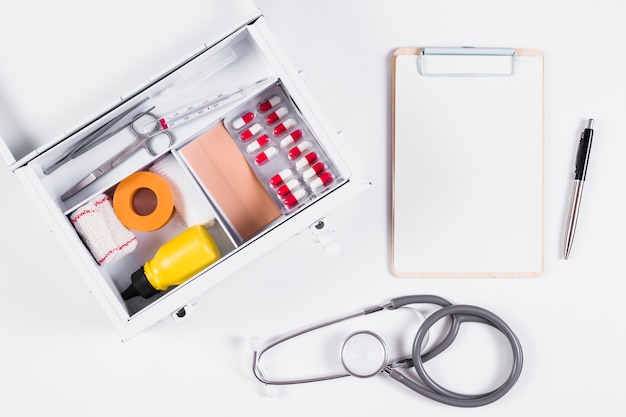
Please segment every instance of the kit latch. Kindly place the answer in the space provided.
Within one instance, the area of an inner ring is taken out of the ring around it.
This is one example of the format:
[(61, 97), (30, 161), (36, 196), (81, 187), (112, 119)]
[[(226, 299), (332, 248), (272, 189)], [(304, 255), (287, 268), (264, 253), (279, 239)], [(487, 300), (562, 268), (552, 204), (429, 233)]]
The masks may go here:
[(342, 247), (336, 239), (335, 233), (325, 219), (321, 219), (309, 226), (309, 228), (314, 236), (314, 241), (322, 246), (326, 253), (331, 258), (335, 258), (343, 253)]

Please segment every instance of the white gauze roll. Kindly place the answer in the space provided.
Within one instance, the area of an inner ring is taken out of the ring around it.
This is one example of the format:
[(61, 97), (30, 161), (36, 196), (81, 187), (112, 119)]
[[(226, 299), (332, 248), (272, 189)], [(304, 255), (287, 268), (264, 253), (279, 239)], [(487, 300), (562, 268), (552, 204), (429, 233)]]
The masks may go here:
[(154, 173), (160, 175), (168, 184), (172, 190), (174, 199), (174, 205), (177, 212), (183, 223), (182, 227), (188, 227), (199, 224), (206, 227), (211, 225), (215, 220), (215, 213), (199, 187), (193, 183), (183, 168), (173, 155), (170, 154), (155, 162), (149, 170)]
[(99, 265), (106, 265), (112, 263), (130, 253), (137, 247), (137, 237), (123, 225), (115, 215), (110, 198), (105, 194), (100, 194), (93, 198), (70, 215), (70, 220)]

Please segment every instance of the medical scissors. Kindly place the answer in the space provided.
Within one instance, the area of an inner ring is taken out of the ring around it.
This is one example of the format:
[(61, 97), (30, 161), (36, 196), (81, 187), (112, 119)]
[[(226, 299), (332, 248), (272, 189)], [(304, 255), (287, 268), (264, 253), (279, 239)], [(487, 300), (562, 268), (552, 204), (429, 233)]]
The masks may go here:
[[(278, 338), (253, 352), (253, 373), (258, 380), (268, 385), (286, 385), (322, 381), (349, 376), (368, 377), (383, 373), (410, 389), (439, 402), (458, 407), (474, 407), (486, 405), (502, 397), (514, 386), (520, 376), (523, 362), (522, 348), (516, 335), (503, 320), (491, 312), (480, 307), (468, 305), (454, 305), (442, 297), (431, 295), (411, 295), (392, 299), (384, 304), (372, 306), (359, 311), (301, 329)], [(282, 343), (309, 332), (354, 318), (386, 310), (394, 310), (412, 304), (428, 304), (437, 305), (441, 307), (425, 319), (415, 335), (411, 355), (394, 359), (388, 359), (384, 342), (378, 335), (369, 331), (361, 331), (348, 336), (341, 350), (341, 361), (345, 371), (321, 376), (296, 379), (271, 379), (266, 376), (260, 366), (261, 356), (270, 349)], [(424, 363), (439, 355), (452, 345), (458, 333), (461, 323), (474, 322), (489, 325), (500, 331), (512, 346), (513, 362), (508, 378), (497, 388), (488, 392), (477, 394), (468, 394), (458, 393), (445, 388), (434, 381), (425, 370)], [(355, 335), (370, 336), (370, 342), (378, 343), (377, 349), (384, 353), (376, 356), (381, 360), (371, 372), (361, 373), (352, 367), (343, 356), (345, 347)], [(428, 351), (422, 352), (430, 328), (444, 318), (449, 318), (449, 327), (444, 336)], [(417, 382), (399, 370), (414, 367), (420, 381)]]
[[(157, 156), (159, 153), (152, 149), (151, 144), (152, 139), (161, 135), (166, 135), (169, 141), (167, 147), (169, 148), (174, 142), (174, 138), (171, 132), (160, 129), (158, 122), (159, 117), (152, 113), (153, 107), (138, 114), (128, 123), (124, 125), (107, 135), (109, 137), (113, 134), (118, 133), (128, 127), (134, 135), (135, 139), (132, 143), (91, 172), (62, 195), (60, 200), (64, 201), (68, 199), (109, 171), (140, 148), (144, 148), (151, 156)], [(144, 133), (135, 126), (140, 120), (147, 117), (154, 120), (154, 125), (149, 131)]]

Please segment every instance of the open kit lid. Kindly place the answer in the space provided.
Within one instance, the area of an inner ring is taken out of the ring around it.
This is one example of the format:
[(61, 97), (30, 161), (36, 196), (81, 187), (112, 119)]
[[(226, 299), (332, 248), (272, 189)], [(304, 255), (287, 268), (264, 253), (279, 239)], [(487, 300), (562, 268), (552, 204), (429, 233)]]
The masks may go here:
[[(182, 0), (175, 2), (163, 0), (149, 0), (134, 1), (112, 0), (88, 13), (76, 12), (91, 6), (79, 0), (62, 0), (54, 2), (38, 2), (35, 9), (32, 2), (17, 2), (2, 12), (0, 19), (0, 123), (0, 152), (14, 170), (82, 127), (85, 123), (102, 115), (181, 64), (260, 16), (260, 12), (252, 0)], [(141, 21), (136, 21), (133, 16), (142, 16)]]

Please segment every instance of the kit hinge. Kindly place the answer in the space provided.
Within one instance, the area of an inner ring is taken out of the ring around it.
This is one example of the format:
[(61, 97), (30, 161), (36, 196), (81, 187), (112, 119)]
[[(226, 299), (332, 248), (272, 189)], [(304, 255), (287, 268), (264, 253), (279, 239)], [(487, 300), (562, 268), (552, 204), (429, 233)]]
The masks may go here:
[(342, 254), (342, 247), (336, 239), (335, 233), (325, 219), (320, 219), (311, 225), (309, 228), (313, 234), (315, 242), (320, 244), (331, 259)]
[(196, 307), (196, 302), (194, 301), (181, 307), (181, 308), (171, 314), (171, 315), (175, 322), (179, 322), (189, 317), (194, 311)]

